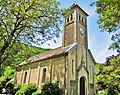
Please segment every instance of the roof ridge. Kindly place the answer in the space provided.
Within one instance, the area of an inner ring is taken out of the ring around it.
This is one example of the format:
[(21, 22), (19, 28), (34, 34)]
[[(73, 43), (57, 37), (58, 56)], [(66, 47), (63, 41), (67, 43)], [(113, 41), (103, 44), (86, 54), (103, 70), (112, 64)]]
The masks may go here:
[(71, 8), (73, 8), (77, 6), (78, 8), (82, 10), (82, 12), (83, 12), (88, 16), (89, 16), (87, 12), (82, 9), (77, 3), (73, 3), (70, 7)]

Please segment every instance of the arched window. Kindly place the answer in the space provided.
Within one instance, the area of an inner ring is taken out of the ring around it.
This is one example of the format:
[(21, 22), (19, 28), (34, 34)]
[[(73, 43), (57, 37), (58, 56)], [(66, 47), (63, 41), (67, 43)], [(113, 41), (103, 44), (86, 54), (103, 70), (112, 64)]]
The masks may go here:
[(26, 83), (27, 75), (27, 71), (25, 71), (23, 83)]
[(46, 78), (46, 68), (44, 68), (43, 71), (42, 79), (42, 83), (44, 83)]

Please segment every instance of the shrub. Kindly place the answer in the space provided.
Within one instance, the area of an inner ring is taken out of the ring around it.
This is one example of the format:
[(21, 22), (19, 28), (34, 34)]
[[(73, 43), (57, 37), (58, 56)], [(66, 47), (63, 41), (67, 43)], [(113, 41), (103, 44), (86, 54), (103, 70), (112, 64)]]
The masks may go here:
[(33, 95), (31, 94), (37, 90), (37, 89), (36, 85), (32, 83), (30, 83), (26, 85), (20, 88), (21, 89), (17, 91), (16, 95)]
[(7, 83), (8, 82), (14, 77), (14, 73), (15, 71), (12, 67), (8, 66), (7, 67), (6, 66), (3, 74), (2, 72), (2, 75), (0, 77), (0, 87), (5, 88), (7, 87), (5, 87)]
[(108, 95), (120, 95), (120, 94), (117, 90), (113, 89), (112, 90), (108, 90)]
[(0, 84), (0, 93), (2, 93), (2, 86)]
[(14, 89), (13, 87), (14, 91), (14, 95), (18, 90), (21, 90), (19, 89), (23, 86), (20, 84), (15, 84)]
[(6, 77), (5, 76), (1, 76), (0, 79), (0, 87), (3, 88), (5, 87), (6, 81)]
[(58, 85), (58, 82), (53, 83), (49, 82), (45, 83), (42, 87), (41, 92), (42, 95), (60, 95), (61, 90)]
[(9, 93), (13, 94), (14, 90), (13, 91), (14, 85), (14, 83), (9, 81), (9, 82), (6, 83), (6, 87), (7, 93)]
[(41, 95), (40, 92), (33, 92), (32, 95)]
[(97, 91), (99, 92), (95, 95), (120, 95), (120, 93), (116, 90), (112, 90), (110, 91), (107, 89), (103, 90)]

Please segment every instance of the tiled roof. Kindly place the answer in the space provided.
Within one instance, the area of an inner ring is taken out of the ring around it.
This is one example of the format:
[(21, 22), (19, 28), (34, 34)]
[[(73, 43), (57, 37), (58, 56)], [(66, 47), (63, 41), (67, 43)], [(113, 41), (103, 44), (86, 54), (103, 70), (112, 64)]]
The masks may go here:
[(47, 51), (36, 55), (31, 57), (27, 60), (19, 64), (19, 65), (23, 65), (28, 63), (42, 60), (53, 57), (66, 53), (73, 47), (77, 44), (73, 44), (65, 47), (59, 47), (52, 50)]

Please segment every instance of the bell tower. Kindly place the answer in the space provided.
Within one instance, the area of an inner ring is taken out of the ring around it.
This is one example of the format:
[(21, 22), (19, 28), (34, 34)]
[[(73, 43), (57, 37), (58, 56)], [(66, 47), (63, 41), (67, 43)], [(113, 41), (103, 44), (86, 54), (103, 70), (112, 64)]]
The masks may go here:
[(64, 30), (62, 40), (62, 47), (65, 47), (72, 44), (77, 42), (80, 46), (82, 44), (87, 45), (87, 18), (88, 14), (83, 10), (75, 3), (70, 7), (70, 12), (68, 16), (66, 17), (64, 17)]

